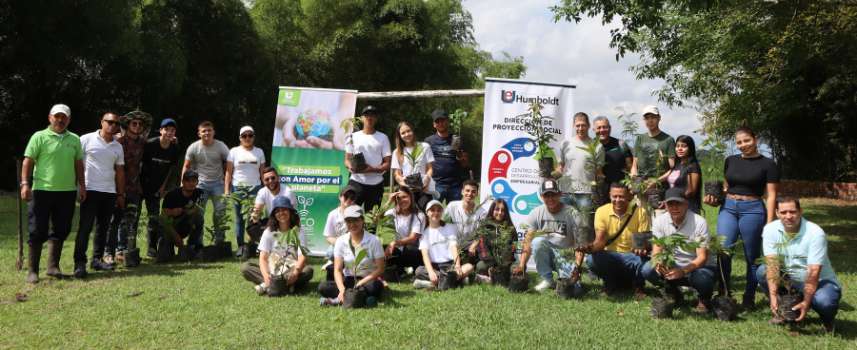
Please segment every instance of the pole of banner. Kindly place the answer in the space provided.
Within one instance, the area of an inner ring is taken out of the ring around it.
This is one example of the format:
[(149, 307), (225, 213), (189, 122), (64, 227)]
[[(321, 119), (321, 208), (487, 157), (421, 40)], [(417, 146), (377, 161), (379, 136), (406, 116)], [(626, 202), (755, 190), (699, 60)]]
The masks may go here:
[(16, 194), (17, 202), (17, 218), (18, 240), (18, 247), (16, 263), (16, 268), (18, 271), (22, 270), (23, 264), (23, 241), (24, 237), (23, 233), (22, 204), (22, 200), (20, 192), (21, 188), (20, 186), (21, 182), (22, 159), (16, 159), (16, 177), (18, 181), (17, 187), (19, 192)]

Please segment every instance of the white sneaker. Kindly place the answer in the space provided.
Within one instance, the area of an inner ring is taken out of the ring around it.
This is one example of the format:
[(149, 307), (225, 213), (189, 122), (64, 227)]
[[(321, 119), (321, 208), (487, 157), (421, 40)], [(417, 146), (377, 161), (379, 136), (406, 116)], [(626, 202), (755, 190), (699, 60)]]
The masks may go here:
[(409, 275), (414, 273), (414, 268), (409, 266), (404, 268), (404, 271), (406, 275)]
[(418, 279), (415, 279), (413, 284), (414, 288), (419, 289), (427, 289), (433, 287), (433, 285), (430, 281)]
[(553, 289), (555, 288), (555, 285), (553, 281), (543, 280), (541, 282), (534, 287), (534, 290), (538, 292), (542, 292), (546, 290)]
[(323, 265), (322, 264), (321, 270), (326, 270), (328, 267), (329, 266), (333, 264), (333, 262), (329, 260)]
[(491, 280), (489, 276), (484, 275), (480, 274), (476, 274), (475, 277), (475, 279), (477, 283), (486, 284), (490, 284), (491, 282)]

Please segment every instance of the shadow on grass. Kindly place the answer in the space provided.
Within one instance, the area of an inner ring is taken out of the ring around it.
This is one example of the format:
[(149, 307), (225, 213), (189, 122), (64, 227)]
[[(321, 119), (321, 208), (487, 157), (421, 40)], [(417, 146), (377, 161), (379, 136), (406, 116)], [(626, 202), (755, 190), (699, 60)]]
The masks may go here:
[[(121, 270), (94, 272), (90, 270), (88, 276), (82, 280), (87, 281), (94, 281), (102, 279), (126, 278), (133, 277), (142, 277), (155, 275), (166, 276), (180, 276), (182, 271), (193, 270), (214, 270), (224, 268), (217, 262), (193, 262), (189, 263), (173, 262), (175, 263), (153, 264), (142, 264), (134, 268)], [(74, 279), (72, 276), (67, 279)]]

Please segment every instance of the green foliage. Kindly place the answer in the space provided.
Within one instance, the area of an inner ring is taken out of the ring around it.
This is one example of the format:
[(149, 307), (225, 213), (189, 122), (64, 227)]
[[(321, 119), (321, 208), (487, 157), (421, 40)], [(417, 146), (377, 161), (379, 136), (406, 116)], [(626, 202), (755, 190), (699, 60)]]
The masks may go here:
[[(796, 275), (800, 272), (798, 267), (789, 265), (787, 262), (792, 259), (805, 259), (805, 256), (789, 255), (788, 247), (793, 239), (796, 238), (796, 234), (789, 234), (780, 230), (779, 234), (786, 239), (773, 245), (777, 254), (773, 256), (773, 261), (776, 266), (770, 266), (767, 268), (776, 268), (778, 272), (776, 279), (777, 285), (780, 290), (784, 290), (788, 294), (793, 294), (802, 292), (792, 288), (791, 281), (791, 276)], [(767, 264), (770, 263), (767, 256), (760, 256), (756, 261), (757, 264)]]
[(241, 215), (245, 223), (250, 221), (255, 203), (255, 196), (251, 192), (252, 189), (248, 187), (238, 187), (228, 195), (221, 196), (222, 200), (228, 203), (239, 204), (241, 205)]
[(284, 247), (288, 247), (293, 248), (295, 252), (299, 251), (305, 256), (309, 254), (309, 250), (305, 247), (300, 244), (299, 235), (299, 226), (295, 226), (290, 228), (287, 232), (281, 232), (276, 238), (280, 246)]
[(416, 169), (416, 165), (419, 158), (423, 153), (423, 148), (422, 143), (419, 142), (418, 141), (410, 152), (405, 152), (405, 156), (411, 165), (413, 169)]
[(464, 119), (468, 116), (468, 112), (462, 109), (457, 109), (452, 113), (450, 113), (449, 118), (450, 124), (450, 128), (453, 134), (457, 135), (461, 135), (461, 132)]
[(511, 245), (506, 243), (513, 241), (517, 236), (517, 232), (514, 226), (510, 226), (505, 223), (498, 223), (489, 219), (484, 219), (477, 228), (474, 234), (476, 240), (482, 240), (487, 246), (489, 255), (493, 258), (493, 262), (502, 266), (512, 263), (515, 259), (515, 248)]
[[(216, 215), (216, 212), (212, 217), (212, 221), (211, 225), (205, 227), (205, 230), (209, 238), (209, 242), (215, 243), (217, 239), (216, 234), (217, 232), (221, 232), (225, 234), (230, 228), (230, 224), (232, 221), (232, 217), (229, 215)], [(222, 196), (213, 196), (212, 199), (213, 203), (218, 201), (223, 202), (225, 207), (227, 199)], [(198, 210), (201, 212), (205, 212), (198, 206), (194, 205), (193, 210)]]
[(555, 158), (555, 154), (550, 144), (555, 138), (554, 134), (547, 131), (545, 124), (551, 121), (544, 119), (541, 113), (542, 105), (534, 101), (529, 105), (529, 118), (525, 120), (523, 124), (528, 134), (533, 137), (533, 140), (536, 144), (537, 149), (533, 159), (538, 160), (549, 158)]
[[(611, 31), (611, 46), (617, 50), (617, 58), (631, 52), (641, 54), (641, 63), (633, 69), (639, 79), (662, 79), (666, 82), (658, 93), (660, 100), (674, 106), (682, 106), (691, 101), (700, 110), (704, 128), (718, 138), (730, 137), (738, 126), (748, 126), (754, 129), (771, 148), (785, 176), (791, 178), (840, 180), (857, 178), (857, 109), (857, 39), (857, 1), (692, 1), (686, 0), (652, 1), (563, 0), (552, 9), (557, 19), (580, 21), (584, 17), (600, 17), (605, 24), (619, 18), (622, 27)], [(837, 154), (834, 158), (818, 157), (817, 154)]]
[(393, 201), (385, 201), (380, 205), (376, 205), (369, 211), (364, 214), (364, 226), (366, 230), (373, 233), (380, 238), (383, 237), (395, 237), (394, 217), (392, 216), (384, 215), (387, 211), (394, 207)]
[(701, 246), (701, 242), (688, 241), (685, 236), (678, 233), (658, 238), (652, 238), (652, 244), (658, 246), (662, 249), (652, 257), (652, 264), (659, 264), (667, 268), (671, 268), (675, 266), (675, 252), (677, 249), (681, 249), (685, 251), (693, 251)]

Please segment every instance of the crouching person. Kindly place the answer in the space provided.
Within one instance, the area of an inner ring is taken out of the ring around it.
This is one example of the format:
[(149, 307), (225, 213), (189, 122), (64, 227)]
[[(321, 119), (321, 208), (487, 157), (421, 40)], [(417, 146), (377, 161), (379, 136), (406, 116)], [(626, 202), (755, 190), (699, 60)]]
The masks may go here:
[(300, 228), (299, 216), (293, 207), (289, 198), (285, 197), (277, 197), (272, 201), (273, 212), (268, 221), (268, 226), (262, 234), (258, 248), (259, 252), (259, 262), (248, 261), (242, 264), (240, 270), (245, 279), (254, 283), (258, 295), (278, 296), (291, 293), (304, 287), (312, 279), (313, 271), (312, 266), (307, 266), (305, 253), (307, 249), (305, 234)]
[(398, 281), (405, 272), (406, 267), (413, 270), (423, 264), (421, 253), (419, 249), (418, 244), (426, 219), (417, 207), (415, 197), (409, 189), (402, 187), (399, 191), (392, 194), (392, 198), (395, 202), (395, 207), (385, 212), (385, 216), (393, 217), (395, 232), (395, 237), (387, 246), (385, 250), (388, 268), (394, 269), (395, 277), (394, 281)]
[[(198, 182), (198, 174), (192, 170), (188, 170), (183, 175), (180, 187), (167, 193), (162, 203), (162, 212), (158, 220), (161, 227), (162, 236), (159, 240), (157, 262), (166, 262), (170, 261), (175, 253), (175, 247), (179, 247), (179, 260), (190, 260), (201, 249), (197, 242), (201, 242), (204, 225), (203, 213), (199, 205), (203, 191), (197, 188)], [(187, 244), (183, 243), (186, 238)]]
[(647, 245), (639, 245), (635, 247), (633, 243), (634, 235), (649, 231), (650, 227), (649, 213), (644, 207), (631, 202), (632, 197), (629, 188), (614, 182), (610, 186), (609, 193), (610, 203), (604, 205), (597, 209), (595, 216), (594, 225), (596, 235), (586, 262), (592, 272), (603, 281), (603, 291), (609, 295), (618, 290), (632, 287), (637, 300), (645, 296), (643, 289), (645, 281), (642, 276), (641, 269), (647, 258)]
[[(666, 200), (667, 212), (659, 215), (655, 219), (652, 226), (652, 231), (654, 238), (661, 238), (677, 234), (683, 236), (686, 242), (698, 243), (697, 247), (691, 251), (678, 247), (672, 250), (675, 263), (672, 267), (654, 263), (650, 261), (643, 266), (642, 271), (644, 278), (653, 284), (660, 286), (666, 284), (665, 290), (668, 296), (673, 298), (675, 302), (682, 302), (682, 297), (679, 286), (690, 286), (698, 293), (698, 301), (695, 312), (706, 313), (714, 289), (716, 268), (716, 258), (708, 253), (707, 248), (709, 236), (707, 223), (703, 217), (698, 214), (688, 211), (688, 203), (684, 196), (684, 188), (674, 187), (666, 191)], [(665, 248), (657, 244), (652, 244), (652, 257), (655, 257)]]
[(362, 302), (367, 306), (373, 306), (382, 293), (384, 287), (378, 278), (383, 274), (385, 263), (384, 251), (378, 238), (364, 229), (363, 209), (357, 205), (352, 205), (344, 209), (343, 216), (349, 234), (340, 236), (334, 244), (334, 267), (333, 271), (334, 281), (324, 281), (319, 285), (318, 290), (321, 295), (321, 305), (339, 305), (346, 302), (346, 291), (352, 289), (366, 296)]
[[(776, 199), (776, 213), (778, 220), (767, 224), (763, 231), (763, 250), (767, 264), (760, 266), (757, 271), (757, 279), (762, 290), (768, 293), (770, 300), (770, 308), (773, 314), (771, 324), (781, 324), (787, 319), (799, 322), (805, 318), (810, 308), (818, 312), (826, 332), (834, 332), (834, 323), (842, 293), (841, 285), (836, 276), (829, 259), (825, 234), (819, 226), (803, 218), (798, 198), (781, 196)], [(791, 289), (793, 295), (802, 295), (802, 299), (793, 300), (797, 305), (778, 305), (785, 300), (777, 300), (786, 289)], [(781, 266), (789, 267), (781, 272)]]
[[(469, 249), (478, 259), (476, 266), (476, 280), (483, 283), (490, 282), (492, 274), (498, 271), (507, 276), (515, 262), (515, 253), (517, 249), (518, 234), (510, 216), (506, 201), (502, 199), (494, 199), (491, 204), (487, 215), (478, 225), (475, 243)], [(499, 281), (498, 276), (493, 279)]]
[[(451, 224), (447, 225), (442, 219), (444, 209), (442, 203), (436, 200), (432, 200), (426, 206), (426, 213), (428, 217), (428, 224), (420, 238), (419, 245), (424, 265), (417, 268), (415, 275), (414, 288), (432, 288), (445, 289), (458, 283), (468, 276), (473, 270), (473, 264), (461, 264), (457, 242), (457, 227)], [(447, 283), (442, 283), (441, 278), (445, 279)], [(449, 278), (454, 273), (454, 278)]]

